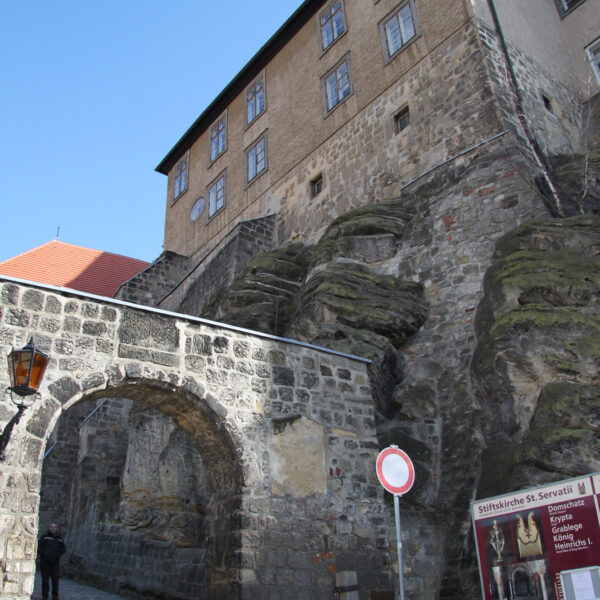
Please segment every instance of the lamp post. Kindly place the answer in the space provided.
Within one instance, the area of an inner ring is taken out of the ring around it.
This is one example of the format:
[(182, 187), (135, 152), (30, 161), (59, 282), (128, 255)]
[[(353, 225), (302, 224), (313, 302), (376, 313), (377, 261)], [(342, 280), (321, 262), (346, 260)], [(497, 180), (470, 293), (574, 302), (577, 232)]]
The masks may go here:
[[(0, 437), (0, 460), (5, 460), (5, 451), (11, 436), (14, 426), (18, 424), (23, 413), (39, 396), (38, 390), (43, 378), (49, 360), (48, 356), (35, 347), (32, 337), (27, 345), (19, 350), (12, 349), (8, 357), (8, 367), (11, 386), (5, 391), (10, 392), (11, 401), (17, 406), (17, 412), (6, 425)], [(23, 398), (34, 395), (27, 404)], [(20, 397), (20, 401), (16, 401), (13, 397), (13, 393)]]

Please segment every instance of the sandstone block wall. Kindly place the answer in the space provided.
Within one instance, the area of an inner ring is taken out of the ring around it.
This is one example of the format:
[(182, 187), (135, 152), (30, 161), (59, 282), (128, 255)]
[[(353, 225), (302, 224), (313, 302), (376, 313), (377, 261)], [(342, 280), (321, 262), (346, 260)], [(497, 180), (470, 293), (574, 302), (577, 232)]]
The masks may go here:
[(190, 265), (186, 257), (167, 251), (160, 256), (155, 262), (143, 271), (122, 285), (115, 296), (121, 300), (149, 306), (157, 306), (162, 299), (180, 280), (185, 274)]
[[(577, 95), (516, 47), (509, 44), (509, 54), (518, 83), (523, 103), (522, 110), (532, 134), (546, 156), (579, 152), (589, 149), (589, 126), (586, 122), (585, 106)], [(524, 136), (519, 120), (515, 94), (512, 89), (509, 71), (500, 47), (500, 40), (494, 31), (480, 24), (479, 31), (485, 51), (484, 55), (489, 69), (491, 87), (494, 91), (506, 122), (518, 135)]]
[[(364, 362), (311, 348), (204, 324), (201, 320), (171, 316), (108, 300), (100, 301), (70, 292), (61, 293), (4, 280), (0, 285), (0, 336), (3, 352), (25, 344), (29, 337), (52, 357), (41, 391), (43, 397), (30, 409), (15, 430), (0, 470), (3, 500), (0, 509), (0, 559), (2, 587), (0, 597), (24, 600), (32, 593), (42, 459), (46, 443), (61, 414), (84, 400), (122, 398), (154, 408), (171, 417), (199, 449), (206, 471), (206, 570), (189, 560), (189, 585), (203, 575), (202, 588), (207, 597), (220, 599), (252, 596), (256, 598), (331, 598), (337, 569), (354, 570), (371, 590), (392, 588), (385, 524), (380, 520), (383, 492), (375, 478), (374, 463), (378, 449), (374, 426), (374, 410)], [(99, 530), (98, 540), (118, 541), (109, 524)], [(1, 416), (5, 423), (15, 411), (6, 397), (1, 406)], [(121, 536), (119, 550), (142, 548)], [(295, 473), (306, 473), (305, 465), (310, 463), (316, 484)], [(9, 385), (4, 372), (1, 383)]]
[[(485, 62), (475, 26), (465, 26), (453, 34), (361, 111), (343, 128), (338, 131), (287, 174), (271, 191), (271, 199), (279, 199), (278, 226), (278, 242), (282, 244), (288, 241), (316, 242), (332, 219), (352, 208), (395, 196), (402, 186), (460, 152), (505, 129), (490, 90)], [(394, 116), (404, 105), (410, 110), (410, 126), (397, 134), (394, 128)], [(323, 174), (323, 190), (316, 198), (311, 198), (308, 182), (318, 173)]]
[(210, 251), (206, 250), (203, 258), (198, 263), (196, 258), (192, 257), (189, 263), (197, 265), (179, 281), (159, 303), (161, 308), (194, 315), (202, 315), (202, 308), (208, 299), (233, 281), (234, 277), (239, 274), (248, 260), (257, 254), (273, 249), (274, 241), (276, 217), (272, 215), (265, 217), (242, 222), (236, 225), (220, 245)]

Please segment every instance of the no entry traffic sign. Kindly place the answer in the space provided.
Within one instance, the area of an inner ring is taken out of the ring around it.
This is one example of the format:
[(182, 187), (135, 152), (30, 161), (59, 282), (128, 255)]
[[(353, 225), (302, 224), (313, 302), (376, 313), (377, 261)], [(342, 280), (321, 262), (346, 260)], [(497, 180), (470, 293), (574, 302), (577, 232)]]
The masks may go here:
[(394, 504), (396, 525), (398, 560), (399, 567), (398, 572), (399, 579), (400, 599), (405, 600), (404, 581), (400, 516), (399, 497), (409, 491), (414, 484), (415, 474), (413, 463), (407, 454), (394, 445), (392, 445), (379, 453), (376, 464), (376, 470), (379, 481), (385, 489), (394, 495)]
[(386, 490), (395, 495), (402, 495), (408, 492), (414, 484), (415, 474), (413, 463), (407, 454), (396, 446), (393, 445), (380, 452), (377, 459), (376, 470), (379, 481)]

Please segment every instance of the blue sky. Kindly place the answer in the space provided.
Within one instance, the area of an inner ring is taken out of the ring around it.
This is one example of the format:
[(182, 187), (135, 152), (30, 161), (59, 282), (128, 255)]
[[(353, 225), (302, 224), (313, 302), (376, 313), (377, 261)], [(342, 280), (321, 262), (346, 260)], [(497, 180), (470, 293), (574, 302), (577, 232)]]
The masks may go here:
[(300, 5), (302, 0), (272, 0), (215, 2), (206, 0), (101, 0), (7, 0), (0, 3), (0, 197), (3, 228), (0, 240), (0, 262), (55, 238), (70, 243), (153, 261), (162, 251), (167, 178), (153, 169), (204, 109), (269, 38)]

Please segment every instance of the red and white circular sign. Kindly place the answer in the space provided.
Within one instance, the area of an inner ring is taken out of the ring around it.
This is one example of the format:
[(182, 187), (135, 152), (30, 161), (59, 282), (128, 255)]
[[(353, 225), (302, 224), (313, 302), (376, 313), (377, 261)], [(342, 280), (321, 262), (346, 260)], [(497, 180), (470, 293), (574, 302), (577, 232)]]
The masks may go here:
[(380, 482), (385, 489), (391, 493), (397, 495), (402, 495), (408, 492), (414, 484), (415, 474), (413, 463), (407, 454), (396, 446), (391, 446), (381, 451), (378, 456), (376, 466), (377, 475)]

